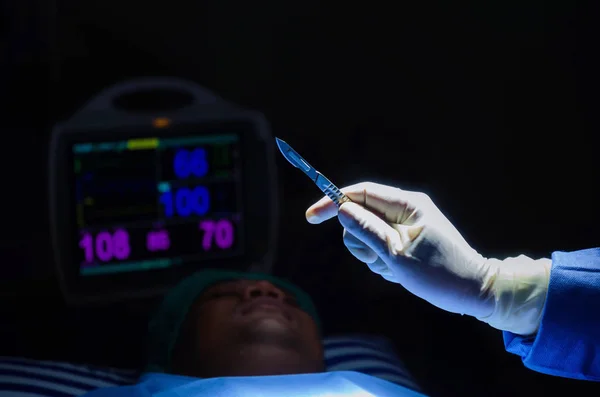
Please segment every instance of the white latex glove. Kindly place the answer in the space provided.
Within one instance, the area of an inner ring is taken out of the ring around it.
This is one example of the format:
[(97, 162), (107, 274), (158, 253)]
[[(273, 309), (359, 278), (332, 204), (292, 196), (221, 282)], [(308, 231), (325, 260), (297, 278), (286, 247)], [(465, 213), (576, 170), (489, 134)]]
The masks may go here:
[(325, 197), (310, 207), (305, 214), (310, 223), (320, 223), (337, 215), (344, 229), (344, 244), (355, 257), (368, 265), (371, 270), (389, 281), (401, 284), (409, 291), (436, 306), (450, 312), (471, 315), (499, 329), (523, 335), (534, 334), (538, 328), (547, 292), (551, 261), (547, 259), (534, 260), (524, 256), (502, 260), (485, 258), (469, 246), (458, 231), (425, 194), (367, 182), (347, 187), (341, 190), (353, 201), (345, 203), (338, 209), (330, 199)]

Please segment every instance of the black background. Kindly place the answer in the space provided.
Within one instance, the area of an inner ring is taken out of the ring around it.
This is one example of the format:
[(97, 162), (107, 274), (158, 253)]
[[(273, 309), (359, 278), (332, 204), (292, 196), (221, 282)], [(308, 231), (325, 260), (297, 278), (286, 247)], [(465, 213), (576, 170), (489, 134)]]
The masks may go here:
[[(579, 3), (440, 1), (398, 3), (380, 2), (358, 3), (258, 1), (85, 2), (24, 0), (19, 2), (3, 1), (2, 48), (2, 155), (4, 224), (1, 235), (4, 266), (14, 276), (38, 275), (27, 298), (5, 297), (20, 327), (18, 332), (7, 326), (3, 340), (11, 340), (4, 353), (134, 366), (140, 359), (145, 316), (142, 309), (106, 308), (92, 314), (62, 309), (49, 284), (46, 200), (45, 157), (49, 127), (70, 114), (104, 86), (133, 76), (173, 75), (194, 80), (234, 102), (265, 113), (274, 131), (340, 186), (367, 179), (428, 193), (474, 247), (487, 256), (503, 257), (520, 254), (547, 256), (554, 250), (573, 250), (598, 246), (598, 174), (596, 96), (597, 90), (593, 12)], [(292, 277), (314, 294), (323, 314), (326, 332), (373, 331), (392, 336), (409, 367), (431, 395), (524, 395), (565, 392), (575, 395), (590, 394), (595, 385), (541, 375), (524, 368), (517, 357), (504, 353), (500, 334), (473, 319), (444, 313), (378, 279), (351, 257), (342, 246), (340, 225), (333, 221), (317, 227), (305, 222), (304, 209), (321, 196), (305, 177), (281, 158), (277, 159), (283, 199), (277, 273)]]

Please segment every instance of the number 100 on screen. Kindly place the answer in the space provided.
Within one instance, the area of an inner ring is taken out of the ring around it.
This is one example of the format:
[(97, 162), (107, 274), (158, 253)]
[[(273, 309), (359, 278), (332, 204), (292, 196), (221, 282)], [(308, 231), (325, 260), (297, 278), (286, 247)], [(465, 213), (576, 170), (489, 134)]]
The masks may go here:
[(160, 202), (164, 210), (164, 214), (168, 218), (175, 216), (181, 217), (196, 216), (203, 216), (209, 212), (211, 203), (209, 190), (203, 186), (198, 186), (194, 188), (185, 187), (163, 192), (160, 196)]

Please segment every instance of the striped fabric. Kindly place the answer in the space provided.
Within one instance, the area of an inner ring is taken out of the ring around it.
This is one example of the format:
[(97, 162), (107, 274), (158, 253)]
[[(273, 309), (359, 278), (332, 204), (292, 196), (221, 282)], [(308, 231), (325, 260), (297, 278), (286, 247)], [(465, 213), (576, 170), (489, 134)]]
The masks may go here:
[(136, 371), (108, 368), (100, 368), (89, 366), (50, 361), (40, 361), (20, 358), (6, 357), (0, 357), (0, 396), (31, 397), (35, 396), (54, 397), (67, 397), (78, 396), (100, 387), (119, 386), (134, 383), (137, 378)]
[(324, 338), (324, 351), (326, 371), (354, 371), (366, 374), (398, 384), (417, 391), (421, 390), (403, 363), (396, 354), (392, 342), (383, 337), (370, 335), (347, 335), (342, 336)]
[[(138, 376), (138, 371), (70, 364), (62, 362), (44, 361), (10, 357), (0, 357), (0, 397), (70, 397), (79, 396), (97, 388), (124, 385), (135, 383)], [(324, 339), (325, 360), (327, 371), (357, 371), (396, 383), (418, 391), (419, 389), (402, 363), (394, 353), (394, 347), (387, 339), (375, 336), (359, 335), (332, 337)]]

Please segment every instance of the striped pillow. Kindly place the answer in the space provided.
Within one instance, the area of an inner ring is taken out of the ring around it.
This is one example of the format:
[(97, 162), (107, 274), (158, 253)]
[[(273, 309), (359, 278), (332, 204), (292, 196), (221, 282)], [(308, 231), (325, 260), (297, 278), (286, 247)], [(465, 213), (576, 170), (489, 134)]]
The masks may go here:
[[(0, 357), (0, 396), (31, 397), (72, 397), (81, 395), (97, 388), (124, 385), (135, 383), (139, 375), (138, 371), (66, 363), (62, 362), (46, 361), (9, 357)], [(326, 371), (356, 371), (377, 377), (419, 391), (418, 387), (403, 364), (395, 354), (393, 344), (384, 337), (365, 335), (353, 335), (324, 338), (324, 345)]]

